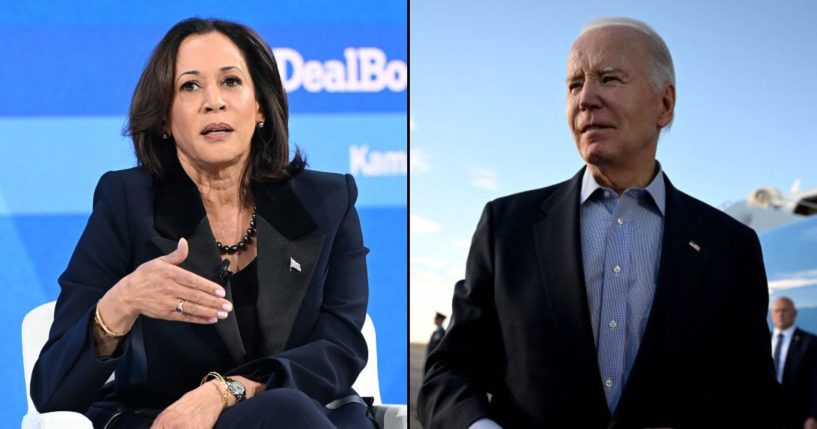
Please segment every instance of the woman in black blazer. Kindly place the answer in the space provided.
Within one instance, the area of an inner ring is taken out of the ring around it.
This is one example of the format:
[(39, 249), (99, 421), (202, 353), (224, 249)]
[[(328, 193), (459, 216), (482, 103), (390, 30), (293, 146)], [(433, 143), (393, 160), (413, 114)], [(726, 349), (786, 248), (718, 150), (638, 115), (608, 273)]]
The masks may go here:
[[(366, 344), (360, 332), (367, 306), (366, 252), (355, 207), (356, 189), (352, 176), (304, 171), (305, 162), (297, 151), (290, 162), (288, 147), (288, 107), (277, 65), (268, 45), (251, 29), (228, 21), (188, 19), (173, 27), (155, 49), (133, 94), (128, 127), (139, 162), (138, 168), (106, 173), (97, 185), (91, 217), (63, 276), (53, 327), (32, 374), (31, 396), (39, 411), (73, 410), (87, 414), (97, 427), (373, 427), (365, 404), (350, 387), (367, 361)], [(106, 384), (113, 371), (116, 380)]]

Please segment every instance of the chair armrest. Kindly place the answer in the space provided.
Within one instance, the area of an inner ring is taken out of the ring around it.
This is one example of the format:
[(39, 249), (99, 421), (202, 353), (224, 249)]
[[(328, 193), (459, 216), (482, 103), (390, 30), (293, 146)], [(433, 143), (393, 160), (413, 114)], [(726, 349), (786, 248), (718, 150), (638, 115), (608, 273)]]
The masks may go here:
[(66, 411), (57, 411), (39, 414), (27, 414), (23, 417), (21, 429), (93, 429), (92, 422), (84, 415), (76, 412)]
[(376, 421), (382, 429), (408, 429), (407, 409), (407, 405), (389, 404), (378, 404), (373, 406)]

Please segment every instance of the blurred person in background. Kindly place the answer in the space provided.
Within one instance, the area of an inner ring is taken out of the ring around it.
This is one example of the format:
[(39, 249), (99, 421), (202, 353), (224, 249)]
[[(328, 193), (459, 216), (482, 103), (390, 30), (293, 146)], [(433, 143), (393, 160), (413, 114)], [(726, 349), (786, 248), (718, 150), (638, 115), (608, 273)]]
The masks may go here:
[(431, 353), (436, 347), (442, 339), (446, 332), (442, 325), (446, 318), (446, 316), (438, 312), (437, 312), (434, 319), (434, 322), (437, 327), (431, 337), (428, 344), (427, 349), (427, 355)]
[(777, 379), (783, 388), (783, 410), (785, 429), (817, 429), (817, 336), (802, 330), (795, 325), (797, 311), (793, 302), (789, 297), (780, 296), (773, 301), (771, 309), (771, 316), (774, 326), (771, 344)]

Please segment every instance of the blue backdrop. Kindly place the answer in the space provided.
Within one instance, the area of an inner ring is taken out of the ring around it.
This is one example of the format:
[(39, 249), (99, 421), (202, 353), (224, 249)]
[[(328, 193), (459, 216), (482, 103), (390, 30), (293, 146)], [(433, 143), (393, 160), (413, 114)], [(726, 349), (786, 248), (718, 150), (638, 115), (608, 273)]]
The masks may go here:
[(65, 267), (89, 214), (94, 186), (105, 171), (131, 167), (136, 164), (130, 140), (121, 136), (132, 91), (149, 54), (165, 32), (179, 20), (192, 16), (225, 18), (245, 23), (260, 32), (274, 49), (285, 71), (285, 84), (289, 93), (291, 142), (305, 152), (312, 169), (354, 173), (360, 190), (358, 204), (366, 245), (369, 249), (370, 312), (377, 330), (380, 379), (383, 402), (406, 403), (406, 277), (407, 70), (406, 3), (395, 1), (290, 1), (282, 2), (246, 2), (184, 1), (148, 3), (56, 2), (24, 4), (0, 1), (0, 39), (6, 60), (0, 71), (0, 258), (5, 263), (0, 272), (0, 362), (0, 377), (4, 382), (4, 404), (0, 427), (16, 427), (27, 408), (20, 347), (20, 323), (27, 310), (57, 297), (59, 289), (56, 279)]

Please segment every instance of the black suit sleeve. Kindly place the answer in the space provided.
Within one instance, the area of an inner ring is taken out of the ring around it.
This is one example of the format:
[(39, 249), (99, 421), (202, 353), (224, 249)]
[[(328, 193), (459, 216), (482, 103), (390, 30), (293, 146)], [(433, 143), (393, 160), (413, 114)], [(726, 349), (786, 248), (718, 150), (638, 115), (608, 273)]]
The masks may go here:
[(755, 231), (747, 231), (743, 238), (741, 245), (732, 247), (739, 257), (738, 262), (732, 266), (739, 274), (731, 292), (733, 306), (725, 321), (732, 324), (730, 337), (725, 349), (730, 355), (722, 370), (723, 386), (726, 390), (723, 395), (723, 421), (742, 427), (775, 428), (780, 426), (782, 397), (779, 386), (776, 381), (774, 367), (771, 355), (770, 336), (766, 320), (769, 302), (767, 282), (760, 245)]
[(503, 349), (494, 299), (493, 238), (492, 207), (490, 202), (484, 210), (474, 235), (467, 263), (465, 283), (455, 289), (453, 301), (453, 312), (451, 325), (440, 343), (431, 353), (426, 362), (426, 373), (418, 398), (418, 414), (425, 429), (451, 428), (465, 428), (480, 418), (490, 416), (487, 394), (492, 392), (501, 364)]
[(31, 382), (31, 397), (37, 409), (42, 412), (63, 410), (85, 412), (115, 368), (119, 359), (129, 346), (128, 336), (123, 340), (113, 358), (96, 357), (94, 350), (93, 321), (95, 304), (111, 287), (131, 270), (130, 244), (127, 234), (127, 211), (122, 180), (107, 172), (100, 180), (94, 194), (93, 210), (86, 227), (76, 247), (66, 270), (59, 279), (61, 290), (56, 306), (54, 319), (47, 342), (43, 348), (33, 370)]
[(288, 349), (274, 356), (253, 360), (229, 371), (228, 375), (244, 375), (251, 379), (265, 380), (267, 389), (286, 387), (300, 390), (321, 403), (325, 404), (348, 394), (349, 389), (367, 362), (367, 346), (361, 332), (365, 318), (368, 299), (368, 288), (366, 260), (368, 249), (364, 247), (359, 218), (354, 206), (357, 196), (357, 189), (352, 176), (346, 175), (347, 206), (333, 241), (323, 291), (323, 299), (317, 322), (308, 340), (302, 345)]

